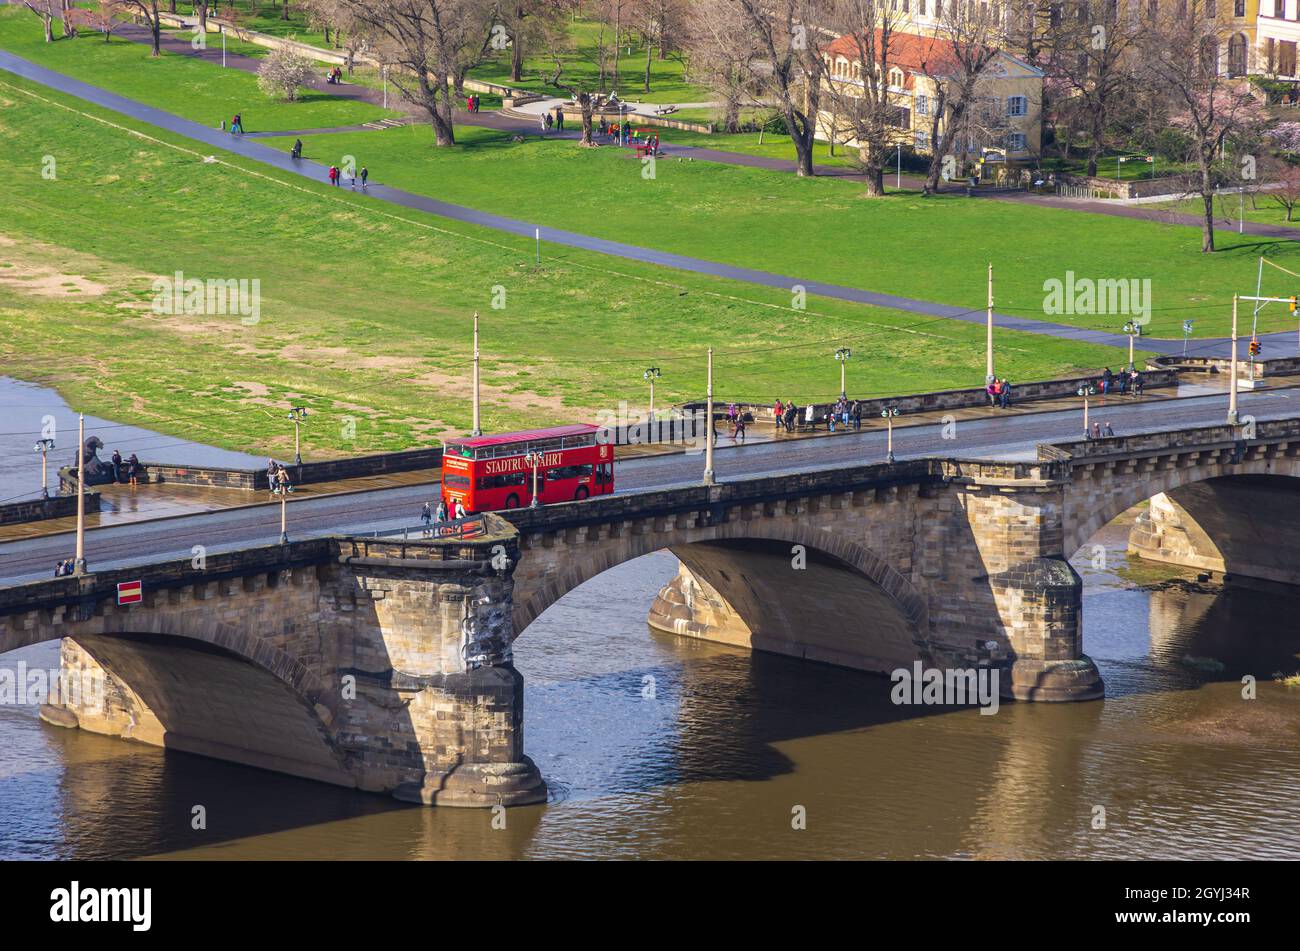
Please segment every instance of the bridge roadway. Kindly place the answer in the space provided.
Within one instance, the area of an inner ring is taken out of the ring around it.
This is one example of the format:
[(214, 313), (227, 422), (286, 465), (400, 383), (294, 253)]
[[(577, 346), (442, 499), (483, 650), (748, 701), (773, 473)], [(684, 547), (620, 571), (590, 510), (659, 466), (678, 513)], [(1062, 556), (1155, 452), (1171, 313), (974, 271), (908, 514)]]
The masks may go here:
[[(255, 544), (273, 543), (279, 536), (279, 510), (273, 505), (93, 529), (86, 534), (86, 557), (93, 570), (188, 556), (196, 544), (213, 553)], [(895, 433), (895, 454), (898, 459), (937, 456), (969, 458), (1010, 458), (1032, 454), (1038, 443), (1079, 438), (1082, 409), (958, 422), (954, 439), (943, 439), (941, 423), (899, 428)], [(857, 434), (759, 444), (732, 449), (726, 436), (720, 437), (714, 465), (719, 480), (857, 465), (884, 460), (886, 433), (874, 430)], [(429, 486), (409, 486), (338, 497), (294, 502), (288, 509), (290, 536), (297, 539), (346, 532), (393, 531), (417, 524), (418, 506), (432, 494)], [(1226, 416), (1226, 394), (1155, 402), (1134, 402), (1121, 397), (1104, 406), (1094, 405), (1092, 419), (1111, 422), (1117, 435), (1220, 424)], [(659, 456), (618, 462), (616, 477), (619, 493), (698, 484), (703, 466), (703, 453)], [(0, 544), (0, 585), (51, 577), (55, 561), (73, 555), (73, 534), (63, 534)], [(1239, 411), (1262, 420), (1300, 415), (1300, 390), (1242, 392)]]

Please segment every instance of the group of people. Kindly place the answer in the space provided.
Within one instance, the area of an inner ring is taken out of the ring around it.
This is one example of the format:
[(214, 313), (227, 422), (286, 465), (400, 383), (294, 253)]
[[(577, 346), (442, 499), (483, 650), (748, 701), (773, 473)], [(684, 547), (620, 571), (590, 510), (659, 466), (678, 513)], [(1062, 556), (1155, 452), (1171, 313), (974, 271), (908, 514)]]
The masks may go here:
[(1103, 395), (1109, 395), (1117, 390), (1122, 395), (1130, 395), (1139, 396), (1143, 395), (1144, 378), (1142, 372), (1134, 368), (1123, 370), (1115, 374), (1107, 367), (1098, 383), (1099, 392)]
[[(244, 128), (242, 122), (242, 115), (238, 113), (233, 116), (229, 130), (231, 134), (244, 134)], [(225, 124), (223, 119), (223, 129)]]
[(328, 71), (326, 79), (327, 84), (333, 84), (337, 85), (342, 83), (342, 70), (340, 66), (335, 65)]
[(60, 577), (75, 575), (75, 563), (73, 558), (57, 561), (54, 573), (54, 577)]
[(995, 378), (985, 387), (990, 407), (1005, 409), (1009, 408), (1011, 399), (1011, 385), (1006, 378)]
[(466, 98), (466, 110), (468, 113), (475, 114), (480, 111), (480, 103), (478, 95), (468, 95)]
[(847, 430), (860, 431), (863, 409), (862, 400), (849, 400), (846, 396), (842, 396), (819, 417), (815, 404), (809, 404), (801, 408), (792, 400), (783, 401), (779, 398), (775, 401), (772, 411), (776, 431), (795, 432), (799, 429), (801, 421), (804, 426), (816, 429), (819, 422), (825, 422), (828, 432), (835, 432), (838, 426), (843, 426)]
[(553, 110), (544, 111), (539, 118), (543, 134), (550, 131), (553, 127), (557, 131), (564, 131), (565, 127), (564, 123), (565, 121), (562, 107), (557, 107)]
[(132, 453), (124, 462), (119, 450), (114, 450), (110, 458), (110, 464), (113, 470), (113, 480), (116, 485), (124, 481), (132, 487), (137, 486), (143, 469), (136, 454)]
[[(362, 166), (359, 171), (353, 174), (350, 187), (354, 190), (359, 179), (363, 191), (367, 189), (368, 177), (368, 167)], [(336, 187), (340, 186), (343, 175), (342, 170), (337, 166), (331, 165), (327, 173), (330, 183)]]
[(1115, 433), (1109, 421), (1103, 423), (1094, 421), (1090, 430), (1085, 430), (1085, 439), (1097, 439), (1113, 437)]
[(461, 500), (456, 500), (450, 511), (445, 500), (439, 500), (435, 508), (428, 501), (422, 505), (420, 517), (427, 533), (432, 531), (432, 525), (448, 521), (449, 517), (455, 521), (467, 517), (468, 513)]
[(287, 468), (273, 459), (268, 459), (267, 476), (269, 489), (273, 495), (283, 495), (294, 492)]

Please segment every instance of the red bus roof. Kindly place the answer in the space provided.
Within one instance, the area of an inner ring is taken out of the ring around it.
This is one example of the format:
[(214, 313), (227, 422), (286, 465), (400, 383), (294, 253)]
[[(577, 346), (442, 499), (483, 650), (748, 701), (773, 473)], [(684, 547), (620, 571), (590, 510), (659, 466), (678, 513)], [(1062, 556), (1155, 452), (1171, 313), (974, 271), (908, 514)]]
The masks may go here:
[(444, 444), (473, 448), (477, 448), (516, 443), (523, 443), (562, 437), (596, 434), (600, 427), (592, 424), (572, 424), (557, 427), (473, 437), (446, 439)]

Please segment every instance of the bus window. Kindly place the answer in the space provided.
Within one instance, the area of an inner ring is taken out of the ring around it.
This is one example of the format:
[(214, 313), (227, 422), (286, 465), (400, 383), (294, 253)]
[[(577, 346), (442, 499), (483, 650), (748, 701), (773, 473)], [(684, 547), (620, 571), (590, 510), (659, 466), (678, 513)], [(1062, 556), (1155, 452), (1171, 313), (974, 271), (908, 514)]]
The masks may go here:
[(468, 490), (470, 487), (470, 480), (467, 476), (451, 474), (444, 474), (442, 481), (444, 486), (448, 488), (460, 490)]
[(608, 463), (600, 464), (596, 469), (596, 484), (601, 485), (612, 484), (613, 480), (612, 464)]
[(548, 481), (558, 481), (570, 479), (586, 479), (591, 477), (593, 470), (593, 465), (572, 465), (556, 467), (546, 471)]

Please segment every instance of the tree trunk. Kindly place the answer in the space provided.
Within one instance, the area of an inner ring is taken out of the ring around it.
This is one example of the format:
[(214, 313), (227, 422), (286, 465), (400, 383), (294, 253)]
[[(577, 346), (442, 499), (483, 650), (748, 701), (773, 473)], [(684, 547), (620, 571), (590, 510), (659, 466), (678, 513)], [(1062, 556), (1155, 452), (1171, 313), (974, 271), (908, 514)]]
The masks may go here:
[(651, 71), (653, 47), (647, 43), (647, 52), (644, 75), (644, 85), (643, 92), (648, 93), (651, 91)]
[(152, 17), (150, 21), (150, 25), (152, 42), (152, 57), (161, 57), (160, 34), (160, 20), (157, 0), (153, 0), (152, 5)]
[(196, 3), (194, 8), (198, 18), (198, 32), (202, 35), (206, 35), (207, 29), (208, 8), (206, 1), (201, 3)]
[(1213, 192), (1209, 185), (1209, 176), (1207, 172), (1203, 172), (1202, 179), (1202, 193), (1204, 216), (1202, 251), (1207, 254), (1215, 251), (1214, 234)]
[(522, 69), (523, 59), (522, 44), (519, 36), (514, 34), (511, 38), (512, 53), (511, 58), (510, 80), (513, 82), (518, 82), (522, 81)]
[(736, 133), (740, 131), (739, 116), (739, 102), (737, 98), (733, 96), (728, 96), (724, 106), (723, 125), (724, 131), (728, 133)]
[(47, 12), (42, 14), (44, 30), (44, 39), (47, 44), (53, 42), (52, 24), (53, 16)]
[(880, 197), (885, 194), (883, 180), (884, 171), (882, 166), (873, 167), (869, 166), (865, 171), (865, 183), (867, 195), (873, 197)]
[(289, 12), (289, 0), (283, 0), (283, 4), (282, 15), (281, 19), (284, 21), (288, 21), (290, 19)]
[(580, 145), (588, 147), (593, 145), (592, 129), (593, 125), (593, 112), (591, 96), (585, 92), (579, 94), (578, 99), (581, 110), (581, 132)]

